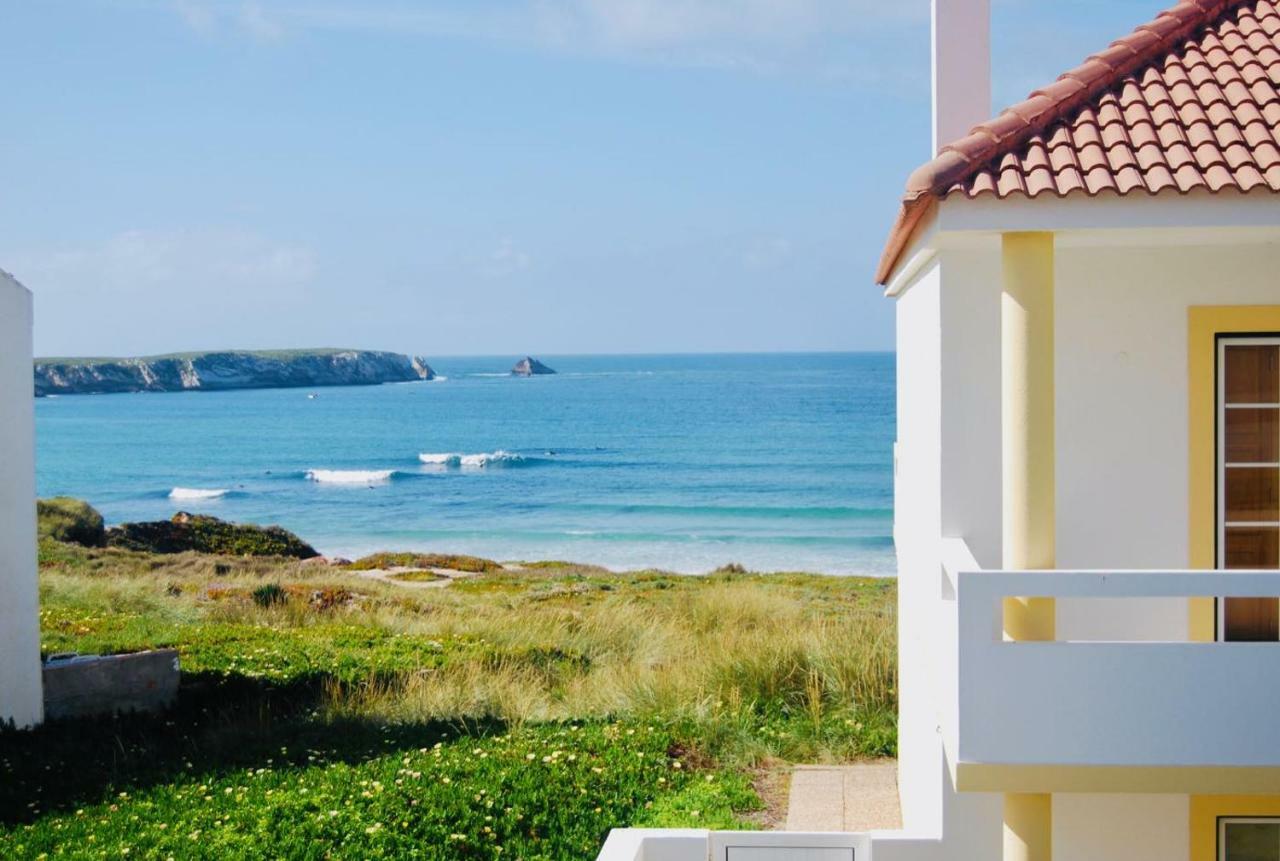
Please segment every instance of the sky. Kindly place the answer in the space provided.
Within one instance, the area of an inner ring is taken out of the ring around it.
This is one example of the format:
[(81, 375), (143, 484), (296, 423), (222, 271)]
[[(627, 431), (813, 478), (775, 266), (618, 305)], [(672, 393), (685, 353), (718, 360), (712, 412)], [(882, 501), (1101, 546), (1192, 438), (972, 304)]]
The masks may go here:
[[(32, 289), (36, 298), (36, 352), (41, 355), (137, 355), (186, 350), (342, 346), (428, 355), (887, 350), (893, 347), (893, 305), (873, 284), (873, 272), (907, 174), (929, 156), (929, 0), (1, 0), (0, 265)], [(994, 0), (993, 109), (1017, 100), (1164, 8), (1173, 0)]]

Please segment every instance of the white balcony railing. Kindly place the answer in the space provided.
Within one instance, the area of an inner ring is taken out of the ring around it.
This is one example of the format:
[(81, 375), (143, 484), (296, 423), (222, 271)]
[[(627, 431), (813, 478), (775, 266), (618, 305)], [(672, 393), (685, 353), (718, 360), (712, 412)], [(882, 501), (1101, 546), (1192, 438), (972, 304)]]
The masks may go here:
[(1131, 601), (1136, 607), (1145, 599), (1280, 597), (1280, 571), (1000, 571), (956, 570), (968, 552), (952, 547), (942, 592), (954, 590), (956, 638), (954, 700), (945, 710), (956, 725), (943, 728), (955, 762), (1015, 766), (1087, 766), (1280, 767), (1280, 735), (1274, 728), (1280, 705), (1280, 643), (1169, 642), (1010, 642), (1003, 639), (1002, 600), (1008, 597)]

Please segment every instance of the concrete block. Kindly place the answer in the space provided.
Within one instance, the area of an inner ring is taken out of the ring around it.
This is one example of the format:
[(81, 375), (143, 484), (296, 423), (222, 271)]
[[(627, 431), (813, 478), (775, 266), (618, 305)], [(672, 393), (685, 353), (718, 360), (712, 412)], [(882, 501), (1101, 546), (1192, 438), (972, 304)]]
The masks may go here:
[(118, 713), (159, 711), (171, 705), (176, 698), (180, 676), (178, 653), (173, 648), (138, 653), (107, 656), (56, 656), (45, 663), (43, 670), (45, 715), (49, 719), (83, 717)]

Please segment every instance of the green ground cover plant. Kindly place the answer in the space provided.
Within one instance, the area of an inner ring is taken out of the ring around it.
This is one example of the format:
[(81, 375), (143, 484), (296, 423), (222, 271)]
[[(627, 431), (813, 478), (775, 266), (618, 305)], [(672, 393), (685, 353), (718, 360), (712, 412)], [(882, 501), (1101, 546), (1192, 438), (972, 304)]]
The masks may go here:
[(835, 762), (896, 754), (895, 607), (892, 581), (793, 574), (720, 573), (695, 579), (657, 571), (614, 574), (596, 567), (559, 563), (489, 571), (430, 590), (385, 582), (342, 567), (288, 560), (90, 549), (46, 540), (41, 545), (42, 640), (45, 652), (113, 653), (161, 646), (178, 648), (185, 673), (178, 704), (169, 714), (51, 723), (33, 733), (0, 732), (0, 857), (497, 858), (550, 859), (591, 857), (610, 827), (632, 825), (737, 828), (763, 825), (757, 776), (791, 762)]

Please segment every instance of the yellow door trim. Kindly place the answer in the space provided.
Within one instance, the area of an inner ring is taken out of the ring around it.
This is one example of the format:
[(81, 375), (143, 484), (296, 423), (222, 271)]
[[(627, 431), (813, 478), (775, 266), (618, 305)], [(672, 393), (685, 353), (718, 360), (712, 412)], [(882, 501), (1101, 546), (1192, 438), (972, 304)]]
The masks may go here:
[(1190, 801), (1190, 861), (1218, 861), (1217, 836), (1219, 817), (1280, 817), (1280, 796), (1217, 795), (1213, 796), (1192, 795)]
[[(1216, 448), (1216, 369), (1217, 335), (1280, 331), (1280, 306), (1191, 306), (1188, 313), (1189, 437), (1189, 567), (1196, 569), (1211, 569), (1215, 567), (1217, 453)], [(1214, 637), (1215, 622), (1214, 603), (1211, 598), (1192, 598), (1189, 603), (1189, 638), (1195, 641), (1211, 641)]]

